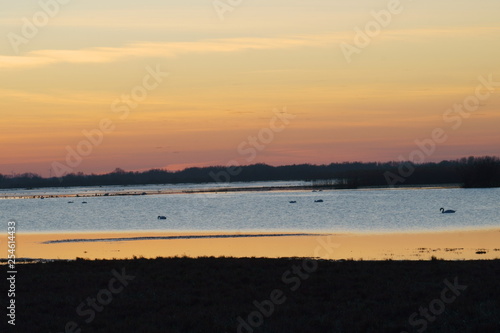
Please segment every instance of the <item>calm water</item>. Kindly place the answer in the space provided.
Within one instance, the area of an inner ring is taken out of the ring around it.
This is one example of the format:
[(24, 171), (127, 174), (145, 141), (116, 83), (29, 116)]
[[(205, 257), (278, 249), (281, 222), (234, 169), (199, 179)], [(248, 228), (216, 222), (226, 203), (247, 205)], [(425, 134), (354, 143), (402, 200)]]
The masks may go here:
[[(385, 189), (381, 190), (351, 190), (315, 192), (307, 191), (213, 193), (209, 194), (182, 194), (72, 198), (22, 199), (0, 199), (0, 218), (4, 221), (16, 219), (19, 232), (83, 231), (180, 230), (266, 231), (317, 231), (342, 232), (418, 231), (500, 227), (500, 189)], [(117, 190), (117, 187), (78, 189), (76, 193)], [(71, 193), (76, 189), (42, 190), (35, 193)], [(456, 214), (442, 214), (438, 211), (441, 207), (458, 210)], [(160, 186), (141, 186), (138, 191), (156, 189)], [(166, 215), (168, 220), (157, 220), (158, 215)], [(260, 183), (259, 186), (274, 185), (278, 183)], [(11, 190), (0, 192), (0, 194), (16, 192)], [(296, 200), (296, 204), (289, 204), (290, 200)], [(323, 203), (314, 203), (321, 198)], [(131, 187), (123, 189), (129, 191)]]

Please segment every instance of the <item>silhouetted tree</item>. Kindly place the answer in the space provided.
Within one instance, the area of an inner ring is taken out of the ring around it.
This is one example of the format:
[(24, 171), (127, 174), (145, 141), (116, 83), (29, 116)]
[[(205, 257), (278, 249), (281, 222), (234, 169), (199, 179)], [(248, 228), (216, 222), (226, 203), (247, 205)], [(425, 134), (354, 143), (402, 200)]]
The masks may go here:
[(461, 164), (459, 168), (460, 169), (463, 182), (463, 186), (467, 188), (474, 187), (484, 188), (485, 187), (500, 187), (500, 159), (496, 157), (486, 156), (484, 157), (470, 157), (466, 159), (465, 158), (461, 160)]
[[(273, 166), (262, 164), (229, 167), (215, 166), (199, 168), (194, 167), (174, 172), (160, 169), (153, 169), (142, 172), (128, 172), (118, 167), (110, 173), (98, 175), (94, 174), (72, 173), (59, 178), (44, 178), (37, 174), (33, 173), (6, 175), (0, 175), (0, 188), (20, 188), (86, 186), (120, 185), (157, 184), (199, 183), (211, 183), (219, 181), (235, 182), (293, 180), (300, 180), (309, 181), (318, 186), (324, 186), (354, 188), (362, 186), (388, 186), (385, 173), (390, 172), (397, 175), (398, 169), (404, 163), (410, 166), (415, 170), (404, 179), (403, 185), (446, 184), (461, 184), (465, 187), (500, 187), (500, 161), (498, 157), (485, 156), (464, 158), (452, 161), (443, 161), (439, 163), (431, 163), (415, 164), (410, 162), (353, 162), (333, 163), (326, 165), (318, 165), (304, 164), (280, 166)], [(222, 174), (226, 176), (218, 178), (212, 176)]]

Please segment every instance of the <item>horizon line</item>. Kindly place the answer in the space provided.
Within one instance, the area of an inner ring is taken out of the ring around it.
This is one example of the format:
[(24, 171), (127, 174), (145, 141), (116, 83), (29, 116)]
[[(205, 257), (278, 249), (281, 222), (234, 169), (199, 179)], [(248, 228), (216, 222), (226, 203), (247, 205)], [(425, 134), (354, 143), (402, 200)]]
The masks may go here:
[(197, 166), (185, 167), (187, 168), (176, 170), (169, 170), (166, 168), (155, 167), (148, 169), (125, 170), (120, 167), (116, 167), (113, 171), (98, 173), (88, 173), (78, 172), (68, 173), (60, 177), (54, 176), (45, 177), (38, 173), (34, 172), (27, 172), (16, 174), (14, 173), (10, 174), (2, 174), (0, 171), (0, 176), (9, 178), (30, 175), (44, 179), (61, 178), (69, 175), (86, 176), (97, 176), (108, 175), (116, 173), (144, 173), (156, 170), (171, 173), (180, 173), (192, 169), (209, 169), (213, 168), (220, 169), (227, 169), (256, 166), (259, 165), (277, 168), (284, 167), (308, 165), (318, 167), (325, 166), (347, 164), (384, 164), (395, 163), (398, 165), (408, 163), (415, 165), (438, 164), (445, 162), (459, 162), (464, 159), (475, 158), (487, 158), (500, 159), (500, 156), (492, 155), (468, 155), (470, 156), (451, 159), (444, 159), (437, 162), (430, 161), (420, 162), (416, 162), (409, 160), (397, 160), (375, 161), (361, 162), (363, 161), (354, 161), (332, 162), (328, 164), (302, 163), (275, 165), (264, 163), (258, 163), (242, 165), (219, 165)]

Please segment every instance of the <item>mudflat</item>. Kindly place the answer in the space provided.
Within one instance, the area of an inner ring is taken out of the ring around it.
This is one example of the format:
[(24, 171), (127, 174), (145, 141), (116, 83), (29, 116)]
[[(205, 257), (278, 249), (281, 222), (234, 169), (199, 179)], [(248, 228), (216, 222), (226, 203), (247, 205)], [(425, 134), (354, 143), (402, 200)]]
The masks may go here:
[(432, 258), (454, 260), (500, 259), (500, 229), (468, 230), (416, 233), (360, 234), (287, 232), (231, 232), (211, 231), (201, 232), (197, 231), (169, 232), (143, 232), (49, 233), (29, 234), (17, 233), (16, 258), (64, 259), (84, 258), (89, 259), (123, 259), (137, 257), (151, 258), (180, 256), (197, 257), (203, 256), (260, 257), (274, 258), (287, 257), (310, 257), (326, 259), (384, 260), (388, 259), (401, 260), (428, 260)]

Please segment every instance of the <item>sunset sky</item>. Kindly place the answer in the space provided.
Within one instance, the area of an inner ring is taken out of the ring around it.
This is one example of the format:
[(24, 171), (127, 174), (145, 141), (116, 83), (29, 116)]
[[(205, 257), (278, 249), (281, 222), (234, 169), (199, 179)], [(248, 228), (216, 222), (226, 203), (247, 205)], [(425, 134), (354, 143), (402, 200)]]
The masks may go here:
[[(159, 168), (174, 170), (192, 166), (265, 163), (275, 165), (299, 163), (318, 164), (347, 161), (382, 161), (407, 159), (418, 147), (414, 141), (431, 140), (434, 129), (441, 128), (446, 137), (424, 161), (436, 161), (474, 155), (500, 155), (500, 0), (403, 0), (396, 6), (397, 0), (244, 0), (240, 1), (186, 0), (84, 0), (25, 0), (0, 2), (0, 174), (35, 172), (45, 176), (54, 175), (54, 165), (64, 166), (68, 172), (103, 173), (119, 167), (129, 171)], [(97, 133), (104, 119), (113, 128), (89, 142), (83, 131)], [(273, 131), (270, 124), (277, 114), (288, 119), (273, 121), (281, 129)], [(255, 154), (245, 153), (253, 149), (249, 137), (258, 138)], [(141, 96), (126, 105), (123, 95)], [(465, 102), (470, 111), (451, 111)], [(67, 162), (68, 151), (77, 152), (78, 157)], [(367, 27), (381, 28), (357, 37)], [(346, 44), (355, 52), (346, 57)], [(150, 73), (156, 70), (162, 71), (155, 79)], [(88, 149), (80, 155), (78, 149)]]

